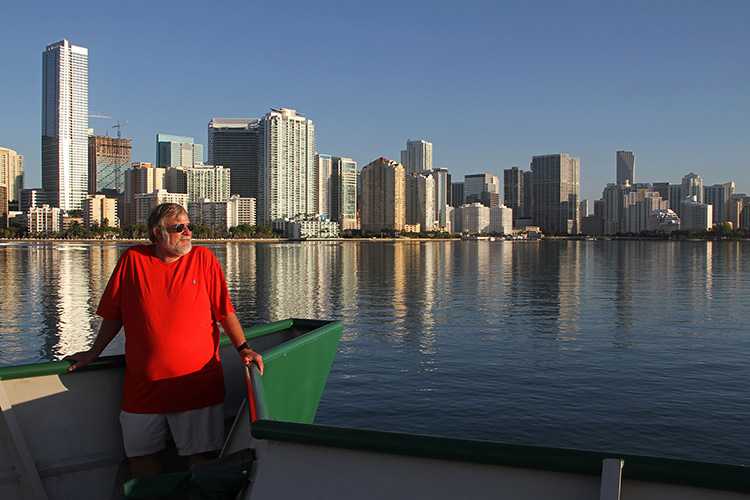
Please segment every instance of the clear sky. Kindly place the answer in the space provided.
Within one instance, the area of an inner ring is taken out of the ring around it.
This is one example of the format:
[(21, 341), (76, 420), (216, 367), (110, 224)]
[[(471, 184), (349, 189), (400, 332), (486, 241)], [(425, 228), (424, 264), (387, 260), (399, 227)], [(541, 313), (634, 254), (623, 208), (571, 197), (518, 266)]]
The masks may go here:
[(360, 167), (381, 156), (399, 161), (407, 140), (423, 139), (434, 143), (434, 167), (448, 167), (455, 182), (472, 173), (489, 173), (502, 177), (503, 169), (515, 166), (528, 170), (532, 155), (564, 153), (581, 158), (581, 196), (598, 200), (606, 183), (615, 181), (615, 152), (621, 148), (635, 152), (635, 182), (678, 182), (691, 171), (701, 176), (705, 185), (735, 181), (739, 192), (750, 193), (750, 0), (660, 0), (617, 2), (513, 1), (256, 1), (186, 2), (182, 1), (44, 2), (33, 1), (5, 4), (0, 15), (0, 145), (25, 155), (27, 187), (41, 187), (41, 58), (46, 45), (64, 39), (89, 49), (89, 113), (112, 116), (88, 120), (97, 134), (117, 135), (116, 122), (133, 121), (122, 129), (123, 137), (133, 139), (132, 160), (154, 162), (156, 133), (191, 136), (207, 150), (207, 124), (213, 117), (259, 118), (273, 108), (295, 108), (315, 123), (318, 152), (354, 158)]

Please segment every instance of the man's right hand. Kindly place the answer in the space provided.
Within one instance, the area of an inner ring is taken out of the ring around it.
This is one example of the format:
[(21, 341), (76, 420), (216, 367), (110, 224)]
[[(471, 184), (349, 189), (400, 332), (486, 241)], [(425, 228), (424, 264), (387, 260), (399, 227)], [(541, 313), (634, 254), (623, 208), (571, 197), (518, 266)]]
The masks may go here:
[(69, 372), (73, 371), (89, 364), (93, 361), (98, 358), (98, 355), (90, 350), (83, 351), (67, 356), (63, 360), (74, 362), (68, 369)]

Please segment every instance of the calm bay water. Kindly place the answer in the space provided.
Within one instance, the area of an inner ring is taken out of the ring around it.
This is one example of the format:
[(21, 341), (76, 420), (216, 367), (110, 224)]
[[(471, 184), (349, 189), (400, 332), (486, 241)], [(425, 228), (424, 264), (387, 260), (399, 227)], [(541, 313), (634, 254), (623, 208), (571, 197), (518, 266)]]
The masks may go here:
[[(541, 242), (373, 242), (240, 243), (236, 242), (208, 244), (223, 264), (233, 302), (244, 326), (291, 317), (333, 319), (344, 322), (344, 333), (316, 419), (319, 423), (445, 435), (540, 445), (655, 455), (733, 463), (750, 463), (750, 392), (748, 382), (750, 299), (750, 242), (545, 241)], [(124, 244), (67, 242), (37, 243), (0, 242), (0, 365), (58, 359), (91, 344), (99, 323), (93, 311)], [(119, 352), (124, 342), (118, 337), (108, 352)]]

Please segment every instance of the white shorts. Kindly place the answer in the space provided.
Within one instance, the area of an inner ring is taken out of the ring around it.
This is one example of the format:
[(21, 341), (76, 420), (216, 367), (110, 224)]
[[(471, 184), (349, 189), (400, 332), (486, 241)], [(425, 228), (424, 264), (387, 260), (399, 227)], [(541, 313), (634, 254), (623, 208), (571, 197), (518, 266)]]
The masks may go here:
[(126, 456), (130, 457), (154, 454), (166, 448), (166, 442), (170, 430), (180, 456), (186, 456), (213, 451), (220, 450), (224, 443), (224, 428), (223, 403), (209, 407), (182, 412), (159, 414), (138, 414), (121, 411), (120, 419)]

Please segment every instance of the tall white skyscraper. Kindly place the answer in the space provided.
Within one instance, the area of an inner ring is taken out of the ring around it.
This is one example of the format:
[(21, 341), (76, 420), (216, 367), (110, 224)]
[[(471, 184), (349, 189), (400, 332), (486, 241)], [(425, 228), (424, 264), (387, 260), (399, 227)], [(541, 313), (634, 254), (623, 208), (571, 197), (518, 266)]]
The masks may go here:
[(46, 191), (50, 205), (64, 210), (81, 209), (83, 201), (87, 194), (88, 182), (88, 49), (70, 44), (66, 39), (47, 46), (43, 56), (42, 114), (42, 188)]
[(316, 192), (317, 186), (315, 156), (315, 132), (313, 122), (290, 108), (274, 109), (263, 117), (259, 124), (259, 133), (261, 153), (262, 177), (258, 202), (258, 222), (269, 225), (274, 220), (282, 218), (293, 218), (316, 214)]
[(433, 169), (433, 163), (432, 154), (433, 144), (423, 140), (413, 141), (409, 140), (407, 143), (407, 149), (401, 151), (401, 162), (404, 167), (406, 176), (412, 173), (418, 173)]

